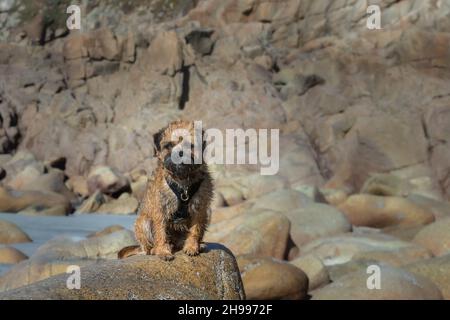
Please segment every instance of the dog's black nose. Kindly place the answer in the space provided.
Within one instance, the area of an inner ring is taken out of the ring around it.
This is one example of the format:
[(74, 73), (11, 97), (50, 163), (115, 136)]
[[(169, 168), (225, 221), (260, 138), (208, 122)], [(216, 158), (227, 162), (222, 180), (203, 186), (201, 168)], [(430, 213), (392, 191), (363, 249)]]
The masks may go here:
[(182, 150), (179, 152), (179, 156), (182, 157), (183, 157), (184, 154)]

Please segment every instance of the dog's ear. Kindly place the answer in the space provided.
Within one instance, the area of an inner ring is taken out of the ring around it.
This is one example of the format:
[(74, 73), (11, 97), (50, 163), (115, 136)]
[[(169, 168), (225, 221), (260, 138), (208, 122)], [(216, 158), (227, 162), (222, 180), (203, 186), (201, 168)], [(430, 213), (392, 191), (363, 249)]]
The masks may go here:
[(158, 132), (153, 135), (154, 143), (155, 154), (156, 154), (161, 151), (161, 143), (160, 145), (163, 135), (164, 131), (168, 128), (166, 127), (163, 128), (158, 131)]

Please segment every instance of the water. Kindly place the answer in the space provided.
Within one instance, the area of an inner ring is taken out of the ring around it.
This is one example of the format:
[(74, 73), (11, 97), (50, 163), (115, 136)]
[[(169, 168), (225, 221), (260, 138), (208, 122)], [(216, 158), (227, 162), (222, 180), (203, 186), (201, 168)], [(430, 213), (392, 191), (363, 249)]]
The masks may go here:
[[(89, 234), (100, 230), (111, 225), (120, 225), (130, 230), (133, 230), (133, 226), (136, 216), (101, 215), (97, 214), (93, 214), (73, 215), (65, 217), (50, 217), (28, 216), (14, 214), (0, 213), (0, 219), (9, 221), (17, 225), (30, 236), (33, 242), (29, 243), (14, 244), (8, 245), (16, 248), (29, 256), (33, 254), (39, 246), (56, 236), (64, 235), (76, 239), (83, 239)], [(10, 265), (4, 265), (0, 264), (0, 275), (10, 268)]]

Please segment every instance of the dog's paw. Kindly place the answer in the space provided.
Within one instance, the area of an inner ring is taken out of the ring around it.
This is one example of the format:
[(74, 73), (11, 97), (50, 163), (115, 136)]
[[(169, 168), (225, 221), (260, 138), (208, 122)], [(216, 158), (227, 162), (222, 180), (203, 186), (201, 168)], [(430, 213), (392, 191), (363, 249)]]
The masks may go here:
[(150, 253), (151, 255), (155, 255), (162, 259), (162, 260), (169, 261), (173, 260), (174, 258), (174, 256), (171, 251), (169, 247), (155, 247), (151, 249)]
[(189, 243), (184, 246), (183, 251), (186, 254), (190, 256), (195, 256), (199, 254), (200, 252), (200, 247), (198, 243)]
[(168, 254), (170, 255), (163, 254), (165, 255), (158, 255), (159, 258), (164, 261), (172, 261), (174, 259), (174, 255), (172, 254)]

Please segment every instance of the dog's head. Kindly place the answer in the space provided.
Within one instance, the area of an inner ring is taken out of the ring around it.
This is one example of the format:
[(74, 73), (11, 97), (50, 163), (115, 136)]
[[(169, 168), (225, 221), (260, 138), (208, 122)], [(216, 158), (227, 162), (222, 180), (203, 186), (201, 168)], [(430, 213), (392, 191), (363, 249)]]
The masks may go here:
[[(204, 160), (201, 158), (204, 147), (203, 137), (204, 133), (203, 131), (198, 132), (197, 133), (193, 122), (179, 120), (171, 123), (166, 127), (157, 132), (154, 136), (155, 155), (162, 164), (164, 168), (174, 175), (179, 176), (186, 176), (201, 168)], [(201, 163), (195, 163), (196, 159), (201, 161)]]

